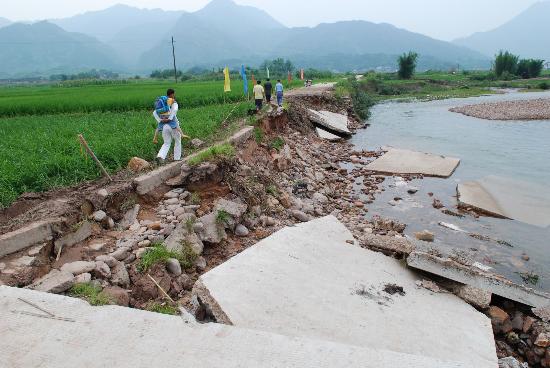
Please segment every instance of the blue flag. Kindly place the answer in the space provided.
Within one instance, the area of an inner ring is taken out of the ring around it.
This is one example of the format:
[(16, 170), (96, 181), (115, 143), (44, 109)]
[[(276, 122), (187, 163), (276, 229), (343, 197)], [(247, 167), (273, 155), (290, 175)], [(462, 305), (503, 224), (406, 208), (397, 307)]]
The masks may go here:
[(248, 93), (248, 83), (245, 68), (243, 64), (241, 68), (241, 73), (240, 73), (243, 80), (244, 94), (247, 95)]

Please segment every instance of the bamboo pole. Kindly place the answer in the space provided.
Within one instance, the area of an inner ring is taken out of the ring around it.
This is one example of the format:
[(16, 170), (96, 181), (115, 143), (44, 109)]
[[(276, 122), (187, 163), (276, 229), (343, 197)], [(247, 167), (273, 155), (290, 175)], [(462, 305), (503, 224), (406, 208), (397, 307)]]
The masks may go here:
[(176, 304), (176, 303), (166, 292), (154, 278), (149, 274), (146, 275), (154, 282), (154, 283), (160, 290), (172, 303)]
[(112, 182), (113, 180), (102, 164), (88, 145), (85, 139), (82, 134), (79, 134), (78, 137), (82, 146), (83, 146), (89, 155), (90, 155), (102, 172), (104, 176), (105, 176)]

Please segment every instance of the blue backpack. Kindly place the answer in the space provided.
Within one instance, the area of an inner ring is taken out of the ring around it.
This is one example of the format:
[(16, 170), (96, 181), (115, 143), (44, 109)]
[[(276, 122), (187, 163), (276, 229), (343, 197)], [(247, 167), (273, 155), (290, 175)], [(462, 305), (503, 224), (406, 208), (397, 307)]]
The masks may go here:
[(156, 111), (159, 116), (168, 114), (170, 111), (170, 107), (168, 104), (168, 97), (166, 96), (161, 96), (157, 98), (157, 99), (154, 106)]

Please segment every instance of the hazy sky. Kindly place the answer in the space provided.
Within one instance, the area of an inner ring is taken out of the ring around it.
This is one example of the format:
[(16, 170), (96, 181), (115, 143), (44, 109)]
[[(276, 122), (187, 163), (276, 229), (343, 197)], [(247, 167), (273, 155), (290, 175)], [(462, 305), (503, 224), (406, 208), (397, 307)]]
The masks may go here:
[[(505, 22), (539, 0), (307, 0), (236, 0), (237, 3), (255, 6), (266, 11), (287, 26), (313, 26), (319, 23), (357, 19), (390, 23), (402, 28), (421, 33), (440, 39), (449, 40), (479, 31), (490, 30)], [(0, 16), (14, 20), (34, 20), (48, 18), (61, 18), (92, 10), (98, 10), (118, 3), (122, 3), (142, 8), (177, 9), (191, 11), (199, 9), (209, 2), (208, 0), (38, 0), (12, 1), (8, 0), (1, 0)]]

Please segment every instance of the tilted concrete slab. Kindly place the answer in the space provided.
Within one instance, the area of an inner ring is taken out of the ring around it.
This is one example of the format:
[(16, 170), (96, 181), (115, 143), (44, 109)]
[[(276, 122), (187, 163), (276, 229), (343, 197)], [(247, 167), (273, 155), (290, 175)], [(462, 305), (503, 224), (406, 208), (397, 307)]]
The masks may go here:
[(342, 137), (338, 136), (327, 131), (319, 128), (316, 128), (316, 131), (318, 135), (321, 139), (324, 139), (330, 141), (337, 141), (342, 139)]
[(51, 239), (53, 235), (51, 227), (64, 221), (64, 219), (53, 219), (55, 220), (33, 222), (27, 226), (5, 234), (0, 235), (0, 257), (22, 250), (38, 243), (46, 242)]
[[(176, 177), (180, 174), (183, 163), (196, 156), (201, 152), (208, 150), (206, 147), (205, 149), (189, 156), (188, 156), (181, 161), (174, 162), (160, 167), (134, 179), (134, 185), (138, 194), (145, 195), (160, 186), (169, 179)], [(254, 127), (250, 126), (247, 126), (236, 133), (224, 142), (227, 142), (238, 146), (250, 138)]]
[(451, 176), (460, 163), (459, 159), (432, 154), (402, 149), (390, 148), (384, 155), (367, 165), (365, 169), (386, 174), (422, 174), (426, 176), (441, 177), (447, 178)]
[(464, 207), (471, 207), (482, 211), (494, 216), (507, 218), (516, 220), (540, 227), (546, 227), (550, 226), (550, 190), (546, 187), (525, 182), (496, 176), (489, 176), (482, 179), (470, 182), (460, 183), (457, 187), (457, 192), (459, 199), (459, 204)]
[[(200, 277), (192, 292), (210, 307), (218, 321), (238, 326), (288, 335), (321, 339), (353, 345), (432, 357), (440, 360), (461, 361), (472, 367), (497, 367), (497, 361), (491, 324), (487, 317), (452, 294), (435, 294), (416, 286), (415, 282), (420, 278), (395, 259), (346, 243), (354, 237), (334, 216), (328, 216), (281, 230)], [(383, 291), (392, 284), (402, 287), (405, 295), (391, 294)]]
[(494, 294), (534, 307), (541, 307), (550, 306), (550, 295), (516, 284), (505, 278), (488, 272), (485, 272), (475, 267), (469, 267), (458, 263), (450, 259), (443, 259), (424, 252), (416, 251), (411, 253), (407, 259), (407, 263), (410, 267), (418, 269), (456, 281), (465, 284), (491, 292)]
[(351, 131), (348, 129), (348, 117), (345, 115), (334, 113), (327, 111), (316, 111), (309, 108), (310, 119), (315, 123), (322, 126), (327, 129), (335, 133), (347, 136), (351, 135)]
[[(108, 367), (131, 368), (172, 367), (232, 367), (278, 368), (339, 367), (390, 368), (404, 366), (415, 368), (467, 368), (461, 363), (447, 363), (423, 357), (307, 339), (290, 337), (218, 324), (197, 325), (182, 317), (171, 316), (115, 306), (92, 307), (82, 300), (34, 291), (0, 286), (0, 334), (0, 366), (14, 368), (48, 367), (65, 368), (84, 367), (91, 368)], [(42, 309), (35, 308), (23, 301), (32, 303)], [(53, 314), (49, 317), (43, 310)]]

